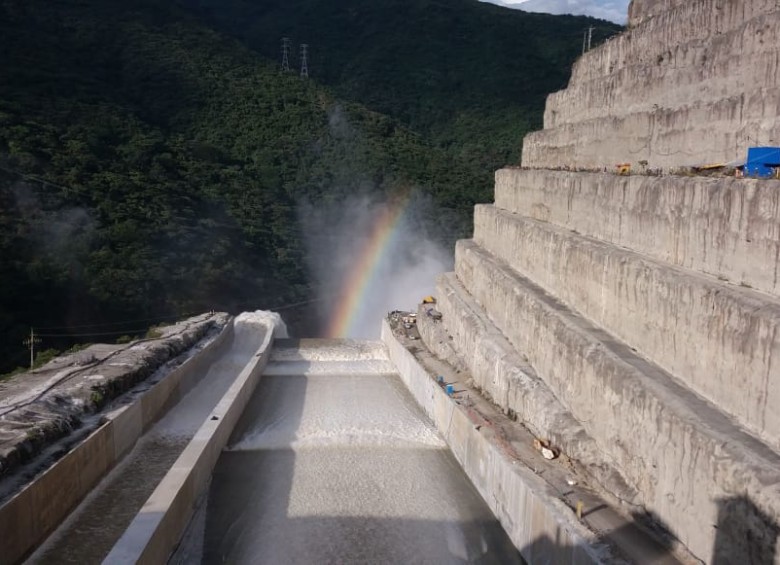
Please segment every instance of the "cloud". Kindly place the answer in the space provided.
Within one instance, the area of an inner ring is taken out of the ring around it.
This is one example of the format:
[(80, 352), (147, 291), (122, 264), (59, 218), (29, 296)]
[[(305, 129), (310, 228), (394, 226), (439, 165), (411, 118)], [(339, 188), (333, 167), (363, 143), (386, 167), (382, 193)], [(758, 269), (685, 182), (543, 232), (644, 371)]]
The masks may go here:
[(622, 24), (626, 24), (629, 0), (481, 0), (508, 7), (530, 12), (542, 12), (554, 14), (562, 14), (585, 15), (607, 20)]

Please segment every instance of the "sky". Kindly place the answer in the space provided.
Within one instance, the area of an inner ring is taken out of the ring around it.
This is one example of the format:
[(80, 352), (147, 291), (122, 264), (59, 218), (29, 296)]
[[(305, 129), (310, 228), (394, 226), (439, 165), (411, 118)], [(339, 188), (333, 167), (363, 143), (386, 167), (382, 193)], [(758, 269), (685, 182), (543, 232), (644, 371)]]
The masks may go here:
[(518, 8), (525, 11), (544, 12), (555, 14), (563, 14), (586, 15), (612, 21), (621, 24), (626, 23), (629, 0), (481, 0), (512, 8)]

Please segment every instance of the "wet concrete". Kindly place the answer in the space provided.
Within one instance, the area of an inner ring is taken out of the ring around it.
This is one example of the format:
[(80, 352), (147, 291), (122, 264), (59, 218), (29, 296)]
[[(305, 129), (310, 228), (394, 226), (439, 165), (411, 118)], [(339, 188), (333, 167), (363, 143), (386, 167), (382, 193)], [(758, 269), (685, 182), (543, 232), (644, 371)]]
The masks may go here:
[(257, 339), (251, 328), (237, 327), (235, 336), (226, 353), (195, 378), (197, 385), (145, 434), (117, 467), (113, 469), (34, 554), (29, 558), (28, 563), (54, 564), (69, 563), (82, 565), (101, 563), (192, 438), (209, 413), (253, 355), (257, 345)]
[(439, 436), (417, 406), (396, 375), (376, 372), (359, 374), (352, 363), (339, 372), (340, 362), (329, 362), (319, 353), (316, 361), (296, 363), (299, 374), (289, 374), (290, 364), (272, 360), (215, 470), (210, 490), (199, 515), (194, 519), (174, 562), (229, 563), (521, 563), (519, 554)]

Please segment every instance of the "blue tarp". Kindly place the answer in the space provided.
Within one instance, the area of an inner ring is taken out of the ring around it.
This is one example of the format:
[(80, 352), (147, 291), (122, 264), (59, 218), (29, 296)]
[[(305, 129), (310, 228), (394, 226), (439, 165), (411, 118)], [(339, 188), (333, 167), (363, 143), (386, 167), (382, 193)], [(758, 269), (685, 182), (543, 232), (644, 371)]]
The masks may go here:
[(746, 176), (769, 177), (774, 174), (774, 168), (780, 167), (780, 147), (749, 147), (746, 162), (744, 168), (744, 172)]

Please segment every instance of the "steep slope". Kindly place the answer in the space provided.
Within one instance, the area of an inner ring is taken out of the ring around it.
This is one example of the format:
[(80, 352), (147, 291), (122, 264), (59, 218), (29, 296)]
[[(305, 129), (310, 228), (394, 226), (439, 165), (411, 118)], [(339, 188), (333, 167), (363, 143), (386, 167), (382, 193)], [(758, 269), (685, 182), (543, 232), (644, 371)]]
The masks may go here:
[(492, 170), (519, 160), (519, 141), (524, 134), (540, 126), (545, 95), (566, 85), (572, 63), (581, 52), (583, 31), (592, 24), (594, 46), (621, 29), (615, 24), (590, 18), (527, 13), (470, 0), (384, 0), (380, 1), (344, 0), (332, 3), (326, 0), (183, 0), (186, 5), (199, 7), (202, 17), (241, 39), (269, 59), (279, 61), (281, 37), (290, 37), (292, 44), (291, 67), (298, 69), (298, 44), (309, 43), (311, 75), (334, 88), (340, 97), (355, 101), (393, 117), (482, 171), (481, 201), (488, 199)]
[[(367, 186), (385, 193), (412, 186), (430, 193), (443, 207), (469, 205), (462, 187), (474, 184), (467, 171), (388, 118), (339, 100), (322, 86), (280, 73), (257, 55), (201, 25), (174, 6), (138, 0), (132, 2), (63, 0), (56, 2), (0, 2), (0, 45), (5, 55), (4, 78), (0, 86), (0, 242), (2, 281), (0, 332), (4, 337), (0, 370), (25, 362), (21, 341), (30, 326), (73, 326), (161, 317), (207, 309), (240, 310), (249, 307), (273, 307), (310, 298), (295, 208), (300, 199), (336, 198)], [(93, 326), (72, 333), (136, 331), (146, 325), (137, 322), (98, 330)], [(441, 238), (455, 238), (462, 229), (455, 220), (439, 227)], [(63, 346), (70, 340), (51, 337), (43, 346)], [(70, 332), (55, 328), (50, 334)]]

